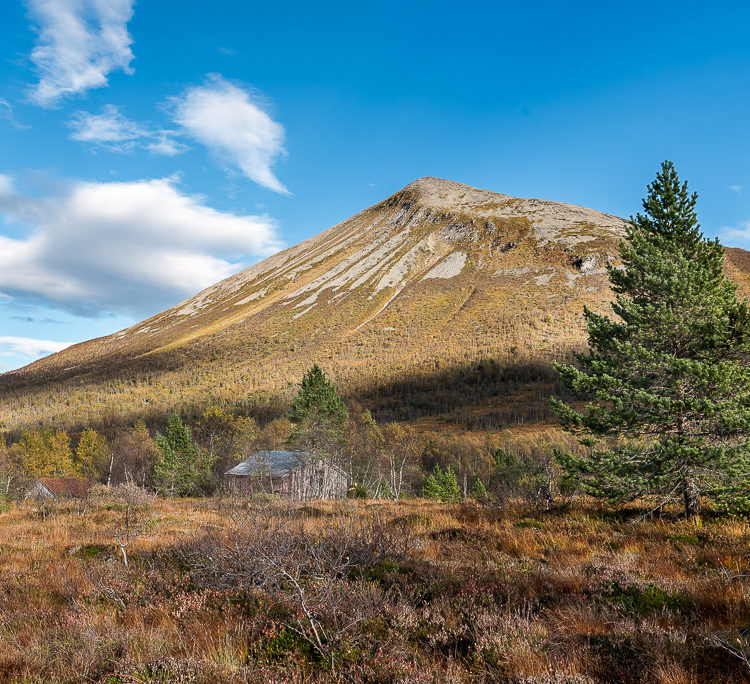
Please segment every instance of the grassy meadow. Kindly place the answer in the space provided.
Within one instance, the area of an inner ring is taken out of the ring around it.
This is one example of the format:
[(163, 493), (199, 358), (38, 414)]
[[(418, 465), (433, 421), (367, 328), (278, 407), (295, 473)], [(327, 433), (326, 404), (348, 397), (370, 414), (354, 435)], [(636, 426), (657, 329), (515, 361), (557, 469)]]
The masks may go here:
[(118, 501), (102, 499), (43, 508), (31, 502), (3, 506), (0, 516), (0, 680), (6, 682), (354, 682), (750, 682), (750, 525), (747, 521), (705, 518), (698, 524), (676, 518), (646, 519), (636, 509), (614, 513), (585, 503), (543, 513), (512, 504), (500, 509), (470, 503), (448, 505), (418, 500), (395, 502), (359, 501), (296, 503), (218, 498), (204, 499)]

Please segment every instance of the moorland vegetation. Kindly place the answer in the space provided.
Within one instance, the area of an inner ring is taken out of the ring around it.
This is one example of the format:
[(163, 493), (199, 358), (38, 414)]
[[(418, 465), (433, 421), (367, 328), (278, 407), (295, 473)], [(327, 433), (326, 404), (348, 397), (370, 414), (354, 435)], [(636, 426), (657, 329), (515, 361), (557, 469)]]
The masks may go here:
[[(64, 502), (44, 518), (31, 501), (0, 511), (0, 680), (10, 682), (252, 682), (283, 681), (444, 682), (448, 681), (693, 683), (750, 681), (747, 617), (750, 612), (750, 527), (745, 519), (704, 515), (701, 524), (667, 516), (644, 519), (638, 507), (614, 511), (580, 502), (570, 509), (539, 510), (518, 503), (497, 507), (416, 500), (291, 503), (221, 498), (136, 500), (118, 487), (93, 495), (85, 508)], [(129, 500), (131, 536), (128, 541), (122, 529)], [(119, 541), (126, 545), (128, 566), (123, 563)]]

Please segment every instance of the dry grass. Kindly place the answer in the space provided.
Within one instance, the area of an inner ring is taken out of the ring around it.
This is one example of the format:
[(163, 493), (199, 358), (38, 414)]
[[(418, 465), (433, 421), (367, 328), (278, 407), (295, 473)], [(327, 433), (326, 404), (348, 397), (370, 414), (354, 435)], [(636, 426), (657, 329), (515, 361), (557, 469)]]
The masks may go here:
[[(233, 502), (214, 500), (157, 501), (139, 513), (150, 531), (130, 546), (131, 570), (123, 569), (110, 532), (121, 514), (116, 508), (91, 508), (83, 515), (63, 506), (44, 521), (33, 504), (14, 505), (0, 516), (0, 681), (40, 681), (167, 682), (300, 681), (442, 682), (453, 681), (577, 682), (606, 681), (659, 682), (750, 681), (748, 628), (750, 619), (750, 526), (744, 521), (718, 520), (696, 525), (677, 520), (640, 522), (587, 507), (541, 514), (517, 509), (493, 510), (470, 505), (450, 506), (414, 501), (395, 503), (352, 501), (307, 504), (255, 503), (247, 512)], [(314, 572), (305, 564), (300, 586), (309, 603), (323, 582), (330, 605), (316, 603), (312, 620), (329, 635), (322, 647), (328, 661), (292, 628), (307, 625), (292, 585), (278, 580), (258, 561), (257, 550), (274, 559), (269, 539), (279, 539), (279, 550), (302, 538), (318, 556)], [(346, 559), (326, 574), (325, 561), (332, 539), (348, 545)], [(239, 572), (226, 564), (243, 558)], [(259, 528), (276, 532), (263, 538)]]

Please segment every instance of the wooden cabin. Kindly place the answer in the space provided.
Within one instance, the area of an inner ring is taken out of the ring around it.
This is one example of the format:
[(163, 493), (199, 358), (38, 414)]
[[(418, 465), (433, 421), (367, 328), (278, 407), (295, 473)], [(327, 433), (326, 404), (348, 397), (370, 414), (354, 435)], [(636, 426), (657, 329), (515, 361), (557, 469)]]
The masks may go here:
[(39, 478), (27, 492), (25, 499), (45, 499), (84, 498), (93, 484), (93, 480), (84, 478), (62, 477), (47, 477), (43, 478)]
[(333, 499), (345, 498), (348, 490), (348, 478), (346, 473), (327, 458), (314, 456), (307, 452), (297, 451), (260, 451), (225, 473), (229, 489), (233, 493), (263, 492), (274, 493), (301, 501), (326, 498)]

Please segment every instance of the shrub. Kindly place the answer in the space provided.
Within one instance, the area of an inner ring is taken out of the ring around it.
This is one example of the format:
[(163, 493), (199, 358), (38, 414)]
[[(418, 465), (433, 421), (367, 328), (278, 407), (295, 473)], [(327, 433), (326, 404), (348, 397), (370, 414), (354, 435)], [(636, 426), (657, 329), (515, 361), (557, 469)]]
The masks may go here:
[(687, 607), (687, 598), (679, 593), (671, 593), (653, 584), (648, 584), (642, 587), (636, 585), (625, 588), (621, 587), (618, 583), (614, 583), (611, 593), (605, 598), (611, 603), (619, 605), (629, 612), (642, 615), (663, 610), (678, 612), (684, 611)]
[(359, 483), (355, 483), (350, 493), (350, 498), (364, 499), (371, 498), (368, 490), (363, 484)]

